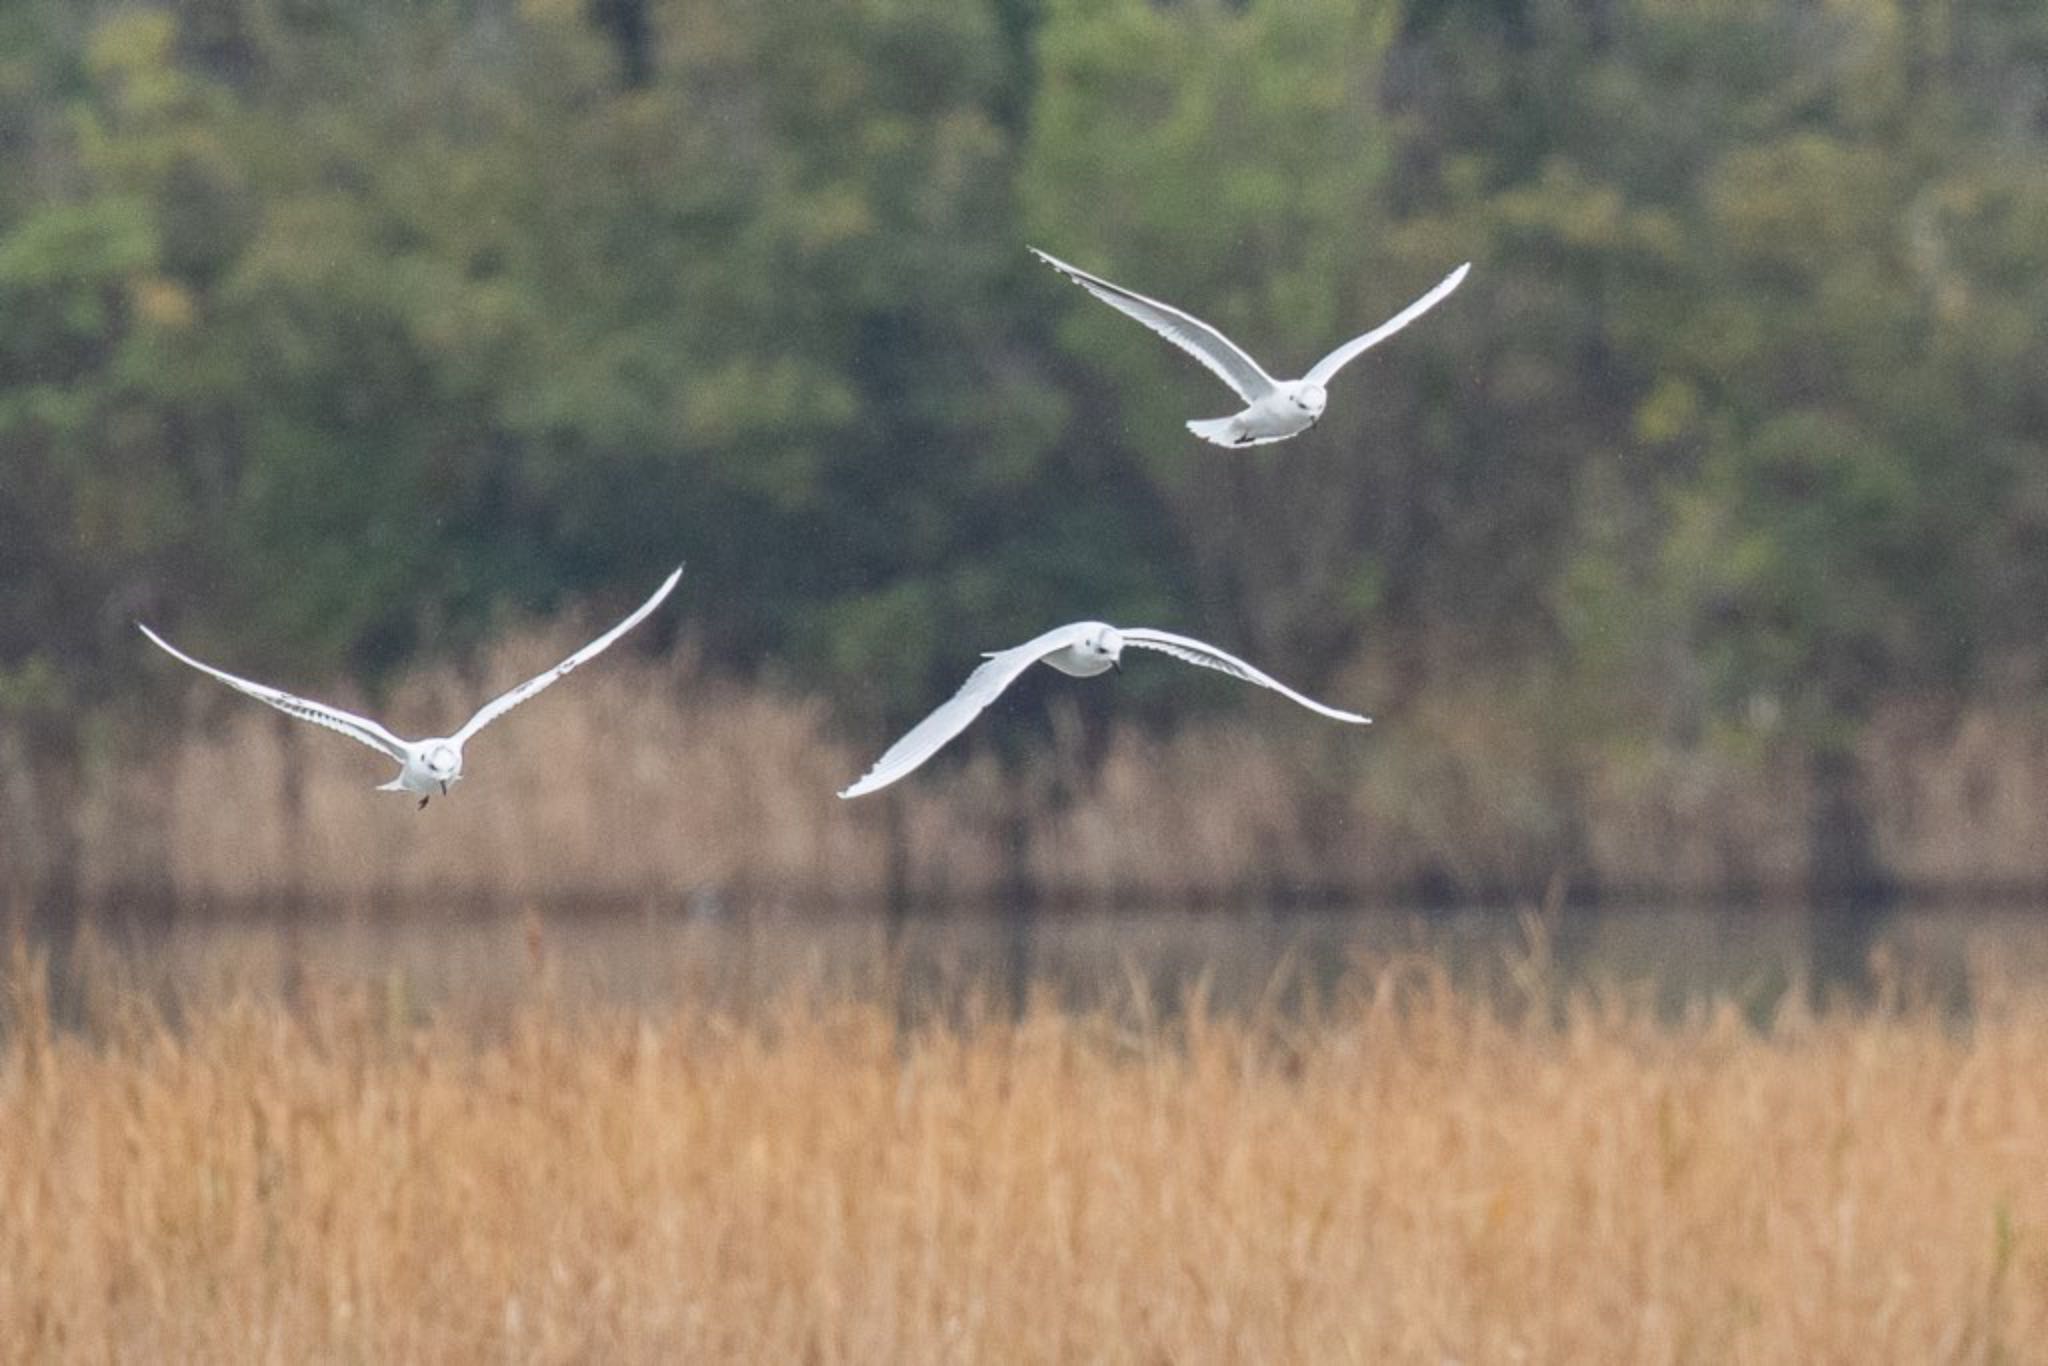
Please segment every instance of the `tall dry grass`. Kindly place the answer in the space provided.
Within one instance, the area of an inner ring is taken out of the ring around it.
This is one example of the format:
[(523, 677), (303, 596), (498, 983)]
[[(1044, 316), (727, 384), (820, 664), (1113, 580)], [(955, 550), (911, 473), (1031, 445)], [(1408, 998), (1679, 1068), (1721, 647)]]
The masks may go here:
[(737, 1016), (688, 1006), (639, 1015), (607, 1012), (562, 991), (541, 964), (526, 998), (489, 1026), (419, 1020), (379, 992), (314, 990), (293, 1009), (246, 994), (193, 1008), (174, 1030), (112, 995), (91, 1035), (53, 1031), (30, 974), (17, 970), (0, 1076), (0, 1355), (19, 1360), (860, 1360), (1807, 1362), (2043, 1360), (2048, 1344), (2048, 1000), (1981, 982), (1969, 1025), (1910, 1008), (1784, 1018), (1762, 1033), (1720, 1008), (1670, 1024), (1625, 1001), (1580, 995), (1558, 1010), (1502, 1010), (1462, 995), (1425, 963), (1393, 963), (1314, 1016), (1145, 1015), (973, 1017), (902, 1034), (888, 1008), (820, 999)]
[[(1798, 896), (1805, 885), (1809, 796), (1796, 758), (1572, 729), (1542, 686), (1503, 688), (1491, 681), (1419, 698), (1365, 733), (1338, 728), (1249, 689), (1234, 708), (1161, 736), (1126, 726), (1084, 743), (1069, 693), (1048, 689), (1052, 741), (1033, 772), (1004, 774), (975, 735), (885, 796), (845, 804), (834, 796), (891, 738), (853, 730), (823, 699), (719, 679), (685, 648), (662, 660), (622, 650), (483, 734), (470, 749), (471, 778), (426, 811), (369, 789), (389, 775), (380, 759), (338, 737), (297, 725), (201, 678), (165, 674), (161, 715), (137, 745), (101, 750), (84, 770), (45, 788), (0, 732), (0, 901), (48, 882), (53, 851), (77, 849), (79, 891), (162, 890), (187, 905), (298, 892), (350, 905), (584, 899), (667, 902), (700, 898), (870, 904), (891, 890), (891, 867), (928, 903), (991, 899), (1023, 878), (1065, 899), (1178, 901), (1331, 889), (1355, 897), (1531, 895), (1558, 874), (1622, 897)], [(1897, 707), (1868, 731), (1863, 756), (1879, 855), (1901, 884), (1949, 894), (2048, 888), (2048, 717), (2021, 711), (1934, 712)], [(569, 624), (504, 640), (469, 675), (438, 669), (404, 680), (380, 711), (403, 732), (441, 730), (502, 684), (545, 667), (586, 635)], [(1027, 814), (1028, 849), (1013, 848), (1014, 813)], [(1022, 724), (998, 713), (984, 727)]]

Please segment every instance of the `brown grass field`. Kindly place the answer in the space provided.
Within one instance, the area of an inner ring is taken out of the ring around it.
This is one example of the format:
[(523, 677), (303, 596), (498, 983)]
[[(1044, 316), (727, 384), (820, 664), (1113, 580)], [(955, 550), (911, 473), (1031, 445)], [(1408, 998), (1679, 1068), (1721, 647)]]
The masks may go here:
[(165, 1012), (105, 985), (60, 1029), (31, 962), (16, 952), (0, 1064), (0, 1353), (14, 1360), (1983, 1362), (2048, 1358), (2048, 992), (1980, 970), (1968, 1019), (1897, 1000), (1817, 1014), (1789, 1004), (1763, 1029), (1726, 1004), (1663, 1017), (1623, 993), (1545, 989), (1480, 999), (1423, 957), (1384, 957), (1313, 1008), (1149, 1011), (1141, 998), (1096, 1014), (959, 1010), (906, 1027), (887, 1003), (816, 991), (743, 1012), (704, 1004), (608, 1006), (563, 986), (537, 948), (527, 988), (488, 1017), (422, 1009), (386, 987), (308, 982), (291, 995), (238, 989)]

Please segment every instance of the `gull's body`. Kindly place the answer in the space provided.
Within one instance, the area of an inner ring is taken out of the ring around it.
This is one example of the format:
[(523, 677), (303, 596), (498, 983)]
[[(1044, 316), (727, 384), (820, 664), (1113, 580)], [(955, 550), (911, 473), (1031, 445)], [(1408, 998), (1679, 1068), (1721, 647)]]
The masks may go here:
[(348, 736), (400, 763), (399, 775), (376, 790), (419, 794), (422, 808), (432, 794), (447, 794), (463, 775), (464, 746), (481, 728), (552, 685), (601, 652), (650, 614), (673, 591), (683, 572), (679, 566), (650, 598), (620, 623), (549, 670), (505, 692), (484, 705), (453, 735), (413, 741), (403, 739), (373, 720), (225, 672), (179, 651), (142, 623), (138, 626), (151, 641), (180, 661), (294, 717)]
[(1032, 248), (1035, 255), (1106, 303), (1141, 322), (1198, 359), (1238, 394), (1248, 406), (1230, 417), (1187, 422), (1188, 429), (1204, 439), (1222, 446), (1248, 446), (1288, 439), (1317, 424), (1327, 407), (1327, 385), (1345, 364), (1413, 322), (1459, 286), (1469, 269), (1469, 263), (1460, 266), (1430, 291), (1377, 328), (1347, 342), (1316, 363), (1302, 379), (1276, 380), (1251, 356), (1214, 327), (1177, 308), (1131, 291)]
[(957, 693), (889, 748), (865, 776), (838, 795), (846, 799), (884, 788), (917, 768), (964, 729), (1031, 665), (1042, 662), (1073, 677), (1093, 677), (1118, 667), (1125, 646), (1150, 649), (1278, 691), (1299, 704), (1328, 717), (1354, 724), (1371, 724), (1368, 717), (1330, 707), (1306, 697), (1228, 653), (1197, 640), (1148, 628), (1117, 628), (1101, 622), (1081, 622), (1059, 627), (1010, 650), (989, 653)]

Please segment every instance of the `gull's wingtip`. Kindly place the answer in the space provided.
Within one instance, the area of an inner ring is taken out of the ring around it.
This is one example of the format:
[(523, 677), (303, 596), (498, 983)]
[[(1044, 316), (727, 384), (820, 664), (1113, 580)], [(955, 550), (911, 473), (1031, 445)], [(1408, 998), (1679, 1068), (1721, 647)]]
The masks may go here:
[(654, 592), (640, 610), (644, 612), (665, 601), (677, 586), (684, 572), (684, 565), (678, 564), (664, 581)]
[(1461, 283), (1468, 273), (1472, 264), (1469, 260), (1455, 269), (1446, 279), (1447, 285), (1454, 288)]
[(885, 774), (877, 766), (837, 794), (842, 799), (849, 799), (861, 797), (890, 786), (904, 775), (900, 772)]
[(1050, 253), (1036, 247), (1027, 245), (1027, 250), (1048, 266), (1070, 277), (1080, 275), (1078, 268), (1074, 267)]

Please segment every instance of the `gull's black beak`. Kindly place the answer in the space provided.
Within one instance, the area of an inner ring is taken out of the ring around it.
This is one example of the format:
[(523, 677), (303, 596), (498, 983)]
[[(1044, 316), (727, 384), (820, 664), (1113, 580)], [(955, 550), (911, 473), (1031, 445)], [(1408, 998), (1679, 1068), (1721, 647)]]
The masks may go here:
[(1112, 670), (1120, 674), (1122, 671), (1120, 659), (1114, 659), (1112, 662)]
[(439, 785), (444, 796), (448, 794), (449, 790), (449, 785), (444, 779)]

